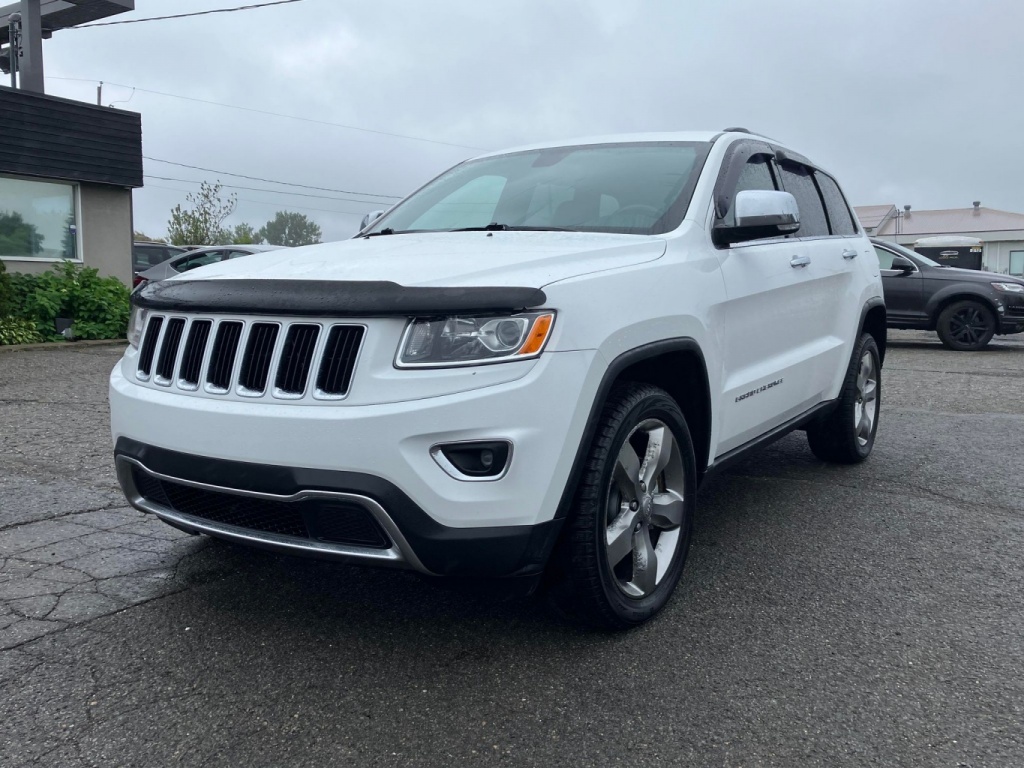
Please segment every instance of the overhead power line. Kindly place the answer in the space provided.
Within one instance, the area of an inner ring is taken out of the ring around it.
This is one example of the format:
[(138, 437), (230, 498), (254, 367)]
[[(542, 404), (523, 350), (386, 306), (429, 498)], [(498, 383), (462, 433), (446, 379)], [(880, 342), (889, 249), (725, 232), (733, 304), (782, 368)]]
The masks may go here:
[[(448, 142), (415, 136), (360, 127), (351, 125), (243, 106), (230, 104), (160, 91), (103, 80), (103, 84), (117, 87), (132, 88), (139, 92), (249, 112), (317, 124), (324, 125), (373, 134), (464, 149), (487, 151), (485, 148)], [(64, 77), (51, 77), (50, 79), (80, 82), (99, 83), (101, 80)]]
[[(334, 209), (328, 209), (296, 205), (290, 202), (283, 203), (279, 202), (264, 201), (248, 198), (238, 197), (238, 201), (279, 208), (284, 207), (288, 209), (334, 213), (347, 216), (360, 217), (365, 215), (365, 211), (349, 211)], [(188, 190), (156, 184), (147, 184), (145, 188), (148, 189), (152, 188), (178, 192), (186, 192)]]
[(303, 0), (273, 0), (275, 1), (229, 8), (217, 9), (164, 16), (106, 22), (100, 22), (71, 27), (66, 29), (87, 29), (95, 27), (139, 23), (152, 21), (177, 19), (211, 14), (232, 12), (248, 10), (272, 6), (299, 2)]
[[(368, 205), (388, 205), (383, 201), (362, 200), (354, 198), (337, 197), (305, 193), (251, 187), (221, 183), (217, 181), (219, 185), (226, 188), (286, 195), (357, 203)], [(204, 183), (199, 180), (185, 179), (145, 174), (143, 178), (198, 184)]]
[(281, 181), (229, 172), (160, 159), (143, 155), (145, 159), (164, 164), (251, 180), (306, 189), (356, 195), (360, 195), (366, 197), (387, 198), (394, 200), (401, 199), (401, 196), (379, 194), (332, 188), (328, 188)]

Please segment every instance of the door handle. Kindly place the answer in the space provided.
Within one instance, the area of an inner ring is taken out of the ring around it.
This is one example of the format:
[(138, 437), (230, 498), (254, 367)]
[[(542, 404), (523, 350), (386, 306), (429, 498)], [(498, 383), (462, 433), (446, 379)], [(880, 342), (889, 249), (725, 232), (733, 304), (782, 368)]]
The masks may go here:
[(854, 249), (847, 249), (842, 252), (843, 259), (850, 260), (858, 256), (858, 251)]
[(794, 255), (790, 261), (790, 265), (795, 268), (804, 267), (808, 265), (811, 261), (809, 256), (805, 255)]

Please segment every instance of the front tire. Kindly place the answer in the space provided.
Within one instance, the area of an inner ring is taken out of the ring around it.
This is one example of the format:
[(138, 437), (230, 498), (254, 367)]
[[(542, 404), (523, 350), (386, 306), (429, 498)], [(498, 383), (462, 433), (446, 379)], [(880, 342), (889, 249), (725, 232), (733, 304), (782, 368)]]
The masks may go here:
[(943, 345), (949, 349), (960, 351), (979, 351), (988, 345), (996, 331), (996, 319), (992, 311), (983, 303), (971, 300), (963, 300), (952, 303), (941, 312), (937, 322), (936, 331)]
[(877, 431), (881, 397), (881, 364), (877, 345), (872, 335), (864, 333), (855, 346), (836, 407), (827, 417), (813, 423), (807, 427), (807, 436), (810, 447), (815, 456), (824, 461), (833, 463), (850, 464), (862, 462), (871, 452)]
[(680, 579), (690, 543), (696, 486), (695, 455), (685, 419), (676, 402), (664, 391), (654, 386), (630, 382), (613, 387), (589, 449), (585, 470), (575, 494), (563, 554), (563, 567), (571, 588), (573, 608), (588, 622), (607, 629), (624, 629), (644, 623), (664, 607)]

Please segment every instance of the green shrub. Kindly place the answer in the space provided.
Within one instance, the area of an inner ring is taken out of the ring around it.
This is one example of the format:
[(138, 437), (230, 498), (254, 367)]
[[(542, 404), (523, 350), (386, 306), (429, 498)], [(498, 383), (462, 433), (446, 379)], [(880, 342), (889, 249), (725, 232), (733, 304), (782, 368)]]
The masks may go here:
[(11, 277), (6, 271), (6, 267), (4, 262), (0, 259), (0, 319), (14, 315), (13, 290)]
[(130, 308), (128, 288), (114, 277), (101, 278), (95, 268), (84, 268), (68, 261), (55, 265), (50, 271), (37, 275), (9, 274), (9, 314), (14, 317), (30, 321), (43, 340), (61, 340), (54, 327), (54, 320), (59, 317), (73, 318), (73, 336), (82, 339), (110, 339), (123, 338), (126, 334)]
[(11, 345), (37, 343), (43, 341), (43, 337), (37, 331), (35, 325), (32, 321), (13, 317), (2, 317), (0, 321), (0, 345)]

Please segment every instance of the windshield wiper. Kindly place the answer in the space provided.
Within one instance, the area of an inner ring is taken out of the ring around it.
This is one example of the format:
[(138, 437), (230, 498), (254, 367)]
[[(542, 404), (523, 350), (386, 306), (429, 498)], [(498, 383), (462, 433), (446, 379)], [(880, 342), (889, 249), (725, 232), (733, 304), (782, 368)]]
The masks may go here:
[(396, 234), (395, 230), (391, 228), (385, 228), (379, 231), (369, 233), (363, 236), (364, 238), (368, 238), (376, 236), (387, 235), (392, 235)]
[(552, 231), (575, 232), (576, 230), (565, 228), (546, 226), (517, 226), (494, 222), (482, 227), (470, 227), (453, 229), (446, 231), (453, 232), (492, 231)]

